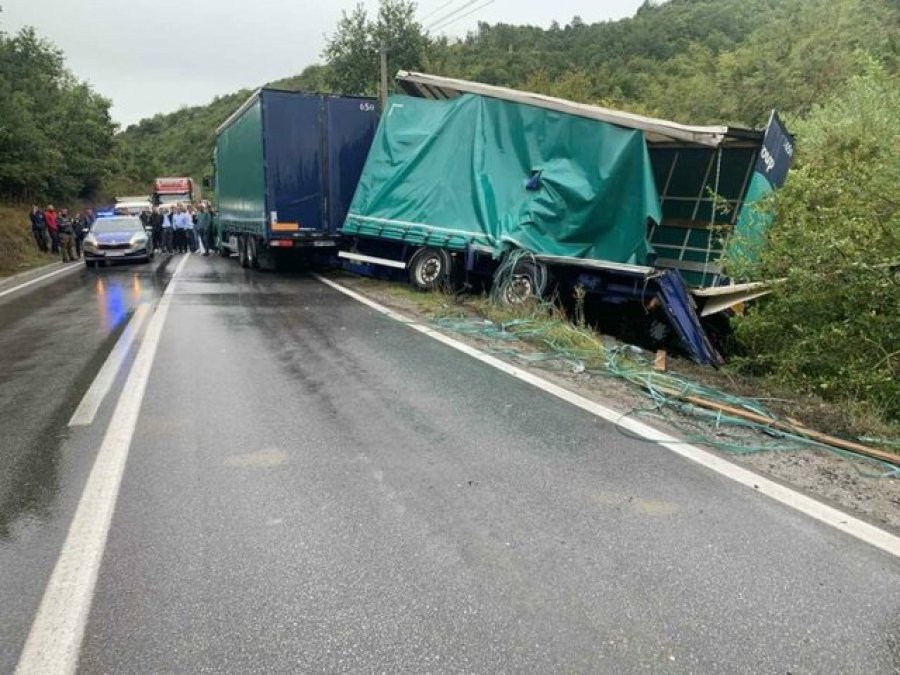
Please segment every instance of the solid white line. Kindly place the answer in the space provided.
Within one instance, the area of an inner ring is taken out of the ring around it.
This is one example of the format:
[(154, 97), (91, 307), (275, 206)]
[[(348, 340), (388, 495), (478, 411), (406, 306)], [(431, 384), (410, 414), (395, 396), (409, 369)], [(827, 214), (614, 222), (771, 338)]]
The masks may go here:
[(50, 278), (58, 275), (80, 269), (81, 265), (76, 263), (70, 265), (53, 271), (17, 285), (9, 289), (0, 291), (0, 297), (16, 292), (22, 289)]
[(60, 554), (20, 657), (16, 671), (18, 675), (69, 674), (76, 670), (82, 640), (123, 473), (146, 387), (177, 278), (189, 258), (185, 256), (177, 268), (152, 317), (98, 453)]
[(135, 339), (148, 314), (149, 305), (143, 302), (136, 309), (131, 319), (112, 350), (68, 423), (71, 426), (88, 425), (92, 423), (101, 404), (111, 387), (128, 354)]
[(478, 360), (643, 438), (656, 443), (677, 454), (856, 538), (900, 558), (900, 538), (888, 532), (737, 465), (713, 453), (682, 441), (650, 426), (552, 383), (532, 373), (492, 356), (429, 327), (416, 322), (335, 282), (317, 275), (313, 275), (321, 282), (379, 312)]

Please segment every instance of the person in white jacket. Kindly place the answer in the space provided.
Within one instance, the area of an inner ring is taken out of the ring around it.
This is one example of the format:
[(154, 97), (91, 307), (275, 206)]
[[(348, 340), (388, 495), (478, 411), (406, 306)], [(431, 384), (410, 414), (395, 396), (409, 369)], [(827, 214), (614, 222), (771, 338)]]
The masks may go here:
[(190, 216), (183, 205), (179, 202), (176, 206), (176, 210), (172, 220), (173, 224), (176, 252), (185, 253), (189, 251), (189, 230), (192, 230), (192, 224)]

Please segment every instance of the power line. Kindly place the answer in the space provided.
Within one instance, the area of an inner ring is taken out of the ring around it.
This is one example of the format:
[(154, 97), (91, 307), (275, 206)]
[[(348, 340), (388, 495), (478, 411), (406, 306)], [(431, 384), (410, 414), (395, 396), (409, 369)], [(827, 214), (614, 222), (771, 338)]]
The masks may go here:
[(482, 4), (463, 14), (450, 19), (436, 26), (432, 26), (429, 30), (440, 30), (482, 9), (496, 1), (494, 0), (489, 0)]
[(432, 16), (446, 7), (452, 4), (458, 0), (448, 0), (438, 6), (428, 13), (421, 17), (420, 17), (419, 21), (422, 22), (426, 19)]
[(461, 5), (457, 7), (448, 13), (433, 21), (430, 25), (426, 27), (426, 30), (430, 30), (439, 24), (451, 19), (461, 11), (480, 1), (478, 0), (468, 0)]

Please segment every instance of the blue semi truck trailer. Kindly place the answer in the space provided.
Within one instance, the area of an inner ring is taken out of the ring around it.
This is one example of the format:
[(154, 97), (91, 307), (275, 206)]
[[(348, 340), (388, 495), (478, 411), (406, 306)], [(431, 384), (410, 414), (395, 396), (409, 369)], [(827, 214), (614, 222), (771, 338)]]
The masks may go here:
[(219, 252), (226, 257), (236, 252), (244, 268), (273, 267), (280, 257), (311, 252), (334, 253), (339, 242), (339, 230), (346, 216), (378, 123), (375, 100), (370, 98), (333, 96), (262, 88), (256, 92), (217, 129), (214, 154), (216, 215)]

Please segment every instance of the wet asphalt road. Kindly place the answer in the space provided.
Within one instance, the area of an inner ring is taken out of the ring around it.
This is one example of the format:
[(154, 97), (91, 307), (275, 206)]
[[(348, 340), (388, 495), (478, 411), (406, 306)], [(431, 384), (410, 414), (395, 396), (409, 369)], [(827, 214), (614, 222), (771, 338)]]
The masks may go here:
[[(900, 665), (900, 568), (897, 560), (647, 442), (627, 438), (610, 425), (417, 333), (303, 275), (280, 276), (242, 271), (233, 260), (194, 257), (178, 278), (128, 459), (78, 664), (83, 673), (210, 672), (896, 672)], [(137, 304), (159, 298), (173, 264), (79, 272), (24, 295), (0, 300), (0, 440), (0, 673), (14, 668), (118, 393), (116, 386), (91, 426), (67, 430), (66, 423)]]

